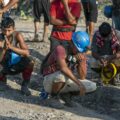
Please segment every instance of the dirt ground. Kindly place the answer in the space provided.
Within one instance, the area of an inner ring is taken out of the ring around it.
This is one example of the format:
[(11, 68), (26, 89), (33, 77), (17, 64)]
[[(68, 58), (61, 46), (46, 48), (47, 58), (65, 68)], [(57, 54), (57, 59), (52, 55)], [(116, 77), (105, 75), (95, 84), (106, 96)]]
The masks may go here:
[[(8, 81), (7, 86), (1, 85), (0, 83), (0, 120), (114, 120), (118, 118), (114, 117), (114, 119), (111, 115), (107, 114), (105, 115), (104, 113), (100, 114), (100, 112), (81, 106), (81, 102), (75, 100), (75, 103), (73, 107), (69, 107), (65, 106), (63, 107), (65, 108), (60, 110), (52, 108), (46, 103), (40, 100), (39, 96), (39, 92), (42, 86), (42, 81), (43, 79), (41, 74), (40, 76), (40, 65), (45, 56), (48, 52), (50, 47), (49, 40), (47, 43), (39, 42), (32, 42), (33, 37), (34, 35), (34, 31), (33, 22), (31, 21), (25, 21), (17, 20), (16, 23), (16, 30), (21, 31), (25, 39), (25, 40), (29, 47), (31, 55), (33, 56), (36, 62), (35, 61), (35, 66), (34, 71), (32, 75), (30, 86), (30, 89), (32, 93), (32, 96), (29, 96), (29, 97), (21, 95), (20, 90), (20, 85), (22, 80), (21, 75), (16, 75), (12, 77), (8, 75)], [(43, 23), (41, 23), (40, 34), (42, 38), (43, 27)], [(81, 27), (80, 23), (77, 29), (84, 29), (84, 25)], [(80, 22), (84, 23), (83, 22), (82, 19)], [(50, 25), (50, 29), (51, 31), (51, 27)]]

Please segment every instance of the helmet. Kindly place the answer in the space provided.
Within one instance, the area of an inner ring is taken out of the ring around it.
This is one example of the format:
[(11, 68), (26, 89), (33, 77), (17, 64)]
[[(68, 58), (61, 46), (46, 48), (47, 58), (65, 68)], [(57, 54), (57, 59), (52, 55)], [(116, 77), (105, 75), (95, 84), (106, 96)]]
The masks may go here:
[(78, 32), (74, 32), (72, 36), (72, 40), (74, 44), (80, 53), (81, 52), (85, 52), (87, 48), (90, 44), (89, 34), (88, 36), (87, 32), (83, 31), (76, 31)]
[(104, 13), (105, 17), (110, 18), (112, 18), (112, 6), (110, 5), (106, 6), (104, 8)]
[(10, 66), (13, 65), (17, 64), (21, 59), (21, 56), (15, 53), (16, 52), (11, 52), (10, 54), (11, 60), (10, 58), (9, 64)]
[(101, 78), (103, 82), (103, 83), (108, 84), (110, 80), (114, 77), (115, 77), (116, 73), (117, 75), (117, 70), (116, 66), (112, 63), (110, 63), (110, 64), (102, 68), (101, 74)]

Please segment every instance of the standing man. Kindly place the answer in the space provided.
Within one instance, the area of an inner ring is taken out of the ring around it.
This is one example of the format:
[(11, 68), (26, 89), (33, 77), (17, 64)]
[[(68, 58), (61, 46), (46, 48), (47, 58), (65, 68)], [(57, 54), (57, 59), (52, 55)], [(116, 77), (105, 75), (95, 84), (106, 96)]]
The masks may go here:
[(45, 41), (43, 42), (47, 41), (48, 37), (48, 32), (49, 18), (50, 14), (49, 16), (50, 1), (51, 0), (34, 0), (33, 5), (34, 19), (34, 29), (35, 27), (34, 41), (39, 41), (40, 37), (39, 39), (39, 32), (40, 22), (40, 18), (43, 13), (44, 16), (44, 25), (43, 36), (42, 41)]
[(81, 10), (81, 5), (79, 1), (77, 0), (56, 0), (51, 3), (50, 12), (50, 21), (53, 26), (53, 28), (51, 34), (50, 41), (51, 39), (51, 50), (54, 49), (55, 46), (59, 44), (63, 44), (68, 42), (71, 41), (72, 35), (75, 30), (77, 23), (78, 20), (80, 16)]
[(94, 25), (97, 21), (98, 12), (97, 5), (97, 1), (95, 0), (81, 0), (82, 2), (83, 7), (84, 11), (86, 26), (86, 32), (88, 32), (90, 36), (90, 40), (92, 41), (92, 39), (94, 31)]
[(113, 21), (116, 29), (120, 31), (120, 0), (112, 0), (113, 4), (113, 10), (112, 14), (113, 12), (112, 17)]

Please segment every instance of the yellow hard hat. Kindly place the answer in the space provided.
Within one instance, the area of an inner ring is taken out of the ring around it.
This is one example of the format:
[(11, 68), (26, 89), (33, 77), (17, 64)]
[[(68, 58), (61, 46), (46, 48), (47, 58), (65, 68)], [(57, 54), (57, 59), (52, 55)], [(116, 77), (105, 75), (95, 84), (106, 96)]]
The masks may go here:
[(117, 70), (116, 66), (112, 63), (110, 63), (110, 64), (102, 68), (101, 74), (101, 78), (103, 82), (103, 83), (108, 84), (110, 80), (114, 77), (115, 77), (116, 73), (117, 75)]

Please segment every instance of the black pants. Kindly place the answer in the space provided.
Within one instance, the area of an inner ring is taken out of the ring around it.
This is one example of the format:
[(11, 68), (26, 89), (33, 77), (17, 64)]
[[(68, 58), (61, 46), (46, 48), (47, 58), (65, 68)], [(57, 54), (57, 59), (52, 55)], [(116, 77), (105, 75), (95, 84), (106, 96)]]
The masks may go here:
[(33, 4), (33, 8), (34, 18), (35, 16), (34, 22), (38, 21), (39, 23), (41, 15), (43, 14), (44, 16), (44, 21), (45, 23), (49, 23), (50, 17), (49, 13), (50, 5), (50, 1), (48, 0), (34, 0)]
[(14, 75), (24, 71), (24, 70), (29, 64), (32, 60), (31, 58), (27, 57), (22, 57), (20, 61), (19, 63), (18, 61), (18, 63), (14, 65), (8, 66), (7, 62), (8, 61), (4, 59), (1, 64), (3, 67), (2, 71), (1, 72), (2, 74), (7, 75), (7, 74), (10, 75)]
[(97, 20), (98, 12), (96, 1), (97, 0), (88, 0), (88, 2), (86, 2), (82, 1), (82, 4), (84, 9), (84, 13), (86, 20), (87, 21), (91, 22), (95, 22), (96, 24)]

